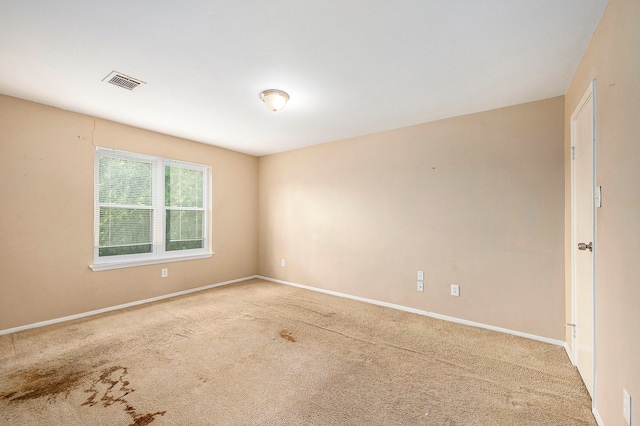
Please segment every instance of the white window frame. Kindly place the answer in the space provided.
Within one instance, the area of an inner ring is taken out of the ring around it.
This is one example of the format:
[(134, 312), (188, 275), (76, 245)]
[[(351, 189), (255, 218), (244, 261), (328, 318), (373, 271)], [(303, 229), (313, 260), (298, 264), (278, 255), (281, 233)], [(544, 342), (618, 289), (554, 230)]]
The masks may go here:
[[(94, 162), (94, 239), (93, 264), (89, 267), (94, 271), (98, 271), (169, 262), (208, 258), (212, 256), (211, 245), (210, 218), (211, 204), (210, 182), (211, 178), (210, 167), (205, 165), (112, 149), (96, 147)], [(105, 256), (99, 257), (99, 235), (100, 207), (98, 189), (98, 170), (99, 158), (104, 155), (152, 163), (153, 188), (152, 195), (153, 224), (152, 241), (152, 252), (147, 253)], [(203, 171), (203, 209), (196, 209), (204, 212), (203, 225), (203, 235), (204, 241), (203, 248), (178, 250), (165, 250), (166, 226), (166, 212), (168, 208), (165, 204), (165, 166), (174, 166)]]

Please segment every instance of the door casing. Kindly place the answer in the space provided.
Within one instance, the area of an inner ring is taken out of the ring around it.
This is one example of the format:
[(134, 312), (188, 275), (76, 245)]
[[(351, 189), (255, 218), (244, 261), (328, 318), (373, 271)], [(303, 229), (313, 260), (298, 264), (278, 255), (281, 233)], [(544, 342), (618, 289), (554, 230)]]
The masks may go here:
[[(579, 299), (578, 296), (579, 284), (577, 280), (577, 255), (592, 255), (591, 277), (588, 285), (591, 290), (591, 331), (591, 367), (589, 372), (579, 372), (582, 374), (590, 374), (591, 389), (589, 389), (592, 396), (592, 409), (596, 408), (596, 390), (597, 386), (596, 363), (596, 259), (597, 252), (596, 217), (595, 195), (596, 191), (596, 82), (594, 79), (587, 89), (571, 117), (571, 232), (571, 257), (572, 321), (573, 326), (572, 341), (572, 363), (579, 368), (578, 341), (575, 334), (583, 330), (575, 330), (581, 326), (577, 317)], [(592, 113), (592, 122), (590, 147), (592, 152), (591, 176), (586, 177), (591, 180), (590, 184), (591, 190), (591, 207), (590, 212), (577, 212), (576, 203), (576, 182), (580, 177), (576, 176), (575, 157), (577, 141), (576, 136), (576, 120), (581, 113)], [(590, 214), (592, 218), (592, 227), (591, 234), (593, 246), (593, 253), (579, 253), (577, 247), (580, 239), (585, 237), (577, 234), (577, 214)], [(591, 111), (583, 110), (591, 100)], [(584, 376), (583, 380), (587, 383)]]

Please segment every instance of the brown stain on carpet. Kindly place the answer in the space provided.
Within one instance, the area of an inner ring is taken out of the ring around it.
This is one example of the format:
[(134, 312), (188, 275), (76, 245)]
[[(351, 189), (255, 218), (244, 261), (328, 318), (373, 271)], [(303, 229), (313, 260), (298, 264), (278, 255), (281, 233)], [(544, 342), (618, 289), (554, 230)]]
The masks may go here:
[(280, 337), (291, 342), (296, 342), (296, 340), (291, 334), (291, 333), (286, 330), (281, 330), (279, 334)]
[(68, 395), (70, 391), (78, 387), (82, 379), (91, 373), (75, 365), (71, 365), (58, 368), (52, 368), (44, 369), (35, 367), (20, 371), (9, 376), (12, 379), (18, 379), (19, 381), (17, 388), (8, 393), (0, 395), (0, 399), (8, 400), (11, 402), (17, 402), (31, 400), (41, 398), (47, 398), (48, 401), (54, 401), (60, 394)]
[[(49, 368), (34, 367), (11, 374), (9, 378), (19, 383), (7, 393), (0, 394), (0, 400), (8, 400), (11, 404), (41, 398), (46, 398), (48, 402), (53, 403), (59, 395), (67, 396), (71, 391), (79, 387), (85, 378), (93, 372), (83, 368), (77, 363)], [(124, 398), (134, 390), (126, 378), (128, 374), (128, 368), (119, 366), (114, 366), (103, 369), (98, 378), (92, 382), (90, 388), (84, 391), (91, 394), (81, 406), (94, 406), (100, 403), (104, 408), (117, 403), (124, 404), (125, 412), (131, 416), (132, 420), (131, 426), (144, 426), (153, 422), (158, 415), (163, 416), (167, 411), (159, 411), (152, 413), (140, 413)]]
[[(94, 406), (100, 401), (105, 408), (117, 402), (127, 402), (122, 398), (135, 390), (128, 387), (129, 381), (123, 379), (128, 373), (127, 367), (113, 366), (103, 370), (98, 379), (92, 383), (91, 387), (84, 392), (92, 393), (82, 405)], [(121, 386), (113, 391), (119, 383)], [(96, 399), (100, 393), (100, 400)]]
[(156, 415), (165, 415), (163, 414), (167, 411), (162, 411), (164, 412), (149, 413), (142, 415), (141, 415), (134, 417), (134, 421), (133, 422), (130, 426), (142, 426), (147, 425), (154, 421)]
[(130, 382), (126, 378), (128, 374), (128, 368), (120, 366), (113, 366), (103, 370), (98, 379), (93, 382), (90, 388), (84, 391), (91, 394), (82, 405), (94, 406), (99, 403), (104, 407), (108, 407), (116, 403), (123, 404), (125, 412), (132, 417), (133, 422), (129, 426), (142, 426), (147, 425), (154, 421), (156, 416), (164, 416), (166, 411), (158, 411), (154, 413), (149, 413), (139, 414), (135, 408), (129, 404), (125, 397), (136, 390), (130, 386)]

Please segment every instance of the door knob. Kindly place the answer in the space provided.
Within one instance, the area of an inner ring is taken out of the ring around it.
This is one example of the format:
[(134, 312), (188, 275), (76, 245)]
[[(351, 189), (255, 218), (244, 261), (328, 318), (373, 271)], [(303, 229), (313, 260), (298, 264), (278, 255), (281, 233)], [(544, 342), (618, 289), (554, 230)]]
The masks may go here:
[(587, 249), (591, 252), (593, 251), (593, 247), (592, 242), (588, 242), (590, 243), (579, 243), (578, 245), (578, 249), (581, 250), (587, 250)]

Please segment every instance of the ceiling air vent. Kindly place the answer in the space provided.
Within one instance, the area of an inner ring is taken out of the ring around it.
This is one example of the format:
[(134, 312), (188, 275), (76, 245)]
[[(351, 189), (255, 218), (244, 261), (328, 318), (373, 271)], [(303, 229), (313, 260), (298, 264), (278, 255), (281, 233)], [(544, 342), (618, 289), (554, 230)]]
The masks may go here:
[(142, 84), (146, 84), (145, 82), (115, 71), (114, 71), (102, 80), (106, 82), (128, 90), (133, 90)]

